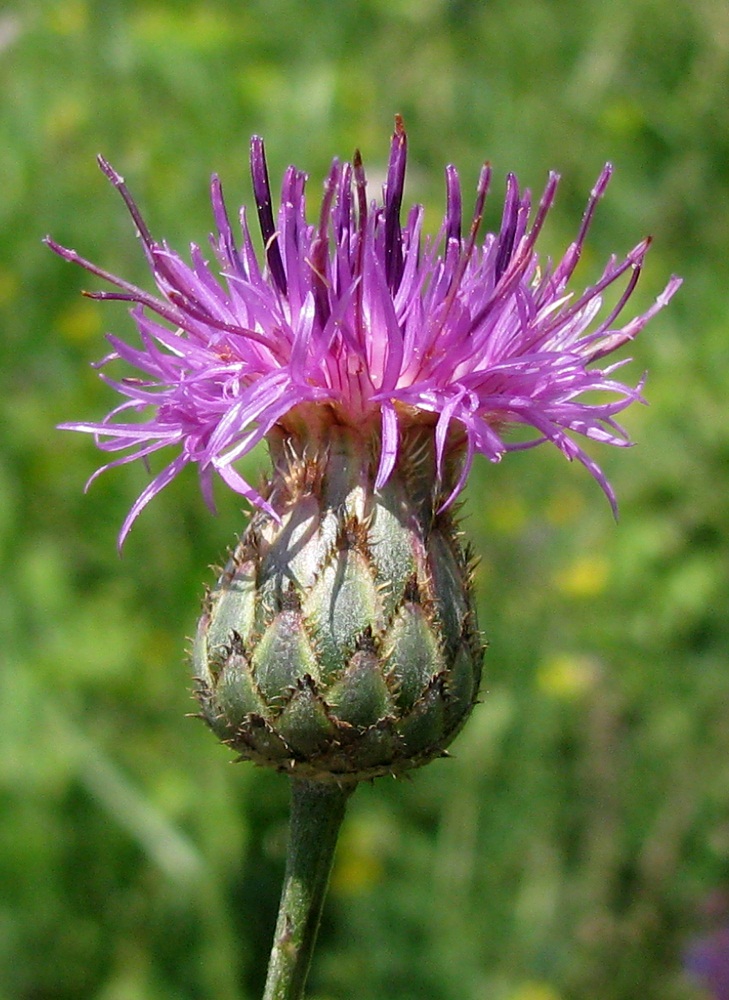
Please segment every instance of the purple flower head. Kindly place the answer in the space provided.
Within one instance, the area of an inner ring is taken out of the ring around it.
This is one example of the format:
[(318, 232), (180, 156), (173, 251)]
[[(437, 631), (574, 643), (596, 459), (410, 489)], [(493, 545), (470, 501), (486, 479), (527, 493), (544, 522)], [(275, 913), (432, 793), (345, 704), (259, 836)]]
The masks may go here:
[(688, 950), (685, 956), (685, 968), (692, 978), (708, 991), (709, 995), (716, 1000), (729, 1000), (729, 927), (721, 927), (710, 934), (695, 941)]
[[(211, 239), (217, 263), (213, 267), (193, 244), (189, 263), (150, 234), (121, 177), (100, 157), (100, 167), (120, 192), (135, 223), (159, 292), (155, 297), (47, 239), (52, 250), (104, 279), (118, 290), (90, 293), (92, 298), (129, 300), (141, 341), (136, 347), (108, 335), (113, 350), (100, 364), (120, 359), (137, 369), (141, 377), (104, 378), (124, 399), (103, 421), (65, 423), (62, 428), (92, 433), (100, 449), (118, 455), (94, 474), (174, 445), (178, 454), (144, 489), (121, 527), (120, 543), (145, 505), (189, 463), (198, 464), (202, 491), (211, 507), (213, 473), (274, 517), (272, 509), (235, 468), (235, 463), (276, 427), (291, 433), (324, 434), (331, 423), (350, 425), (380, 442), (376, 489), (387, 481), (397, 461), (403, 429), (418, 422), (433, 426), (439, 466), (448, 448), (463, 449), (462, 471), (447, 503), (462, 489), (476, 452), (496, 462), (507, 452), (549, 441), (591, 470), (615, 508), (614, 494), (600, 469), (570, 434), (619, 446), (629, 441), (614, 417), (640, 396), (640, 389), (614, 379), (617, 364), (589, 367), (634, 338), (652, 316), (668, 302), (681, 282), (674, 277), (646, 313), (617, 323), (638, 279), (650, 241), (644, 239), (622, 261), (611, 257), (597, 283), (578, 293), (569, 288), (592, 217), (612, 173), (606, 165), (590, 196), (578, 234), (559, 263), (540, 262), (534, 247), (556, 193), (558, 176), (552, 173), (537, 205), (509, 174), (500, 231), (478, 238), (490, 177), (488, 164), (481, 170), (472, 222), (463, 234), (460, 183), (454, 166), (446, 167), (446, 213), (435, 240), (422, 236), (423, 206), (412, 206), (404, 226), (400, 222), (408, 140), (398, 116), (381, 203), (369, 200), (360, 153), (349, 163), (334, 161), (326, 179), (318, 221), (307, 222), (304, 195), (306, 175), (290, 166), (284, 175), (280, 206), (275, 216), (262, 139), (254, 137), (250, 146), (253, 189), (264, 246), (263, 264), (254, 252), (245, 209), (240, 214), (241, 239), (236, 241), (217, 176), (212, 179), (212, 206), (218, 234)], [(622, 278), (625, 286), (612, 309), (603, 309), (603, 292)], [(535, 433), (528, 441), (508, 440), (507, 431), (523, 424)]]

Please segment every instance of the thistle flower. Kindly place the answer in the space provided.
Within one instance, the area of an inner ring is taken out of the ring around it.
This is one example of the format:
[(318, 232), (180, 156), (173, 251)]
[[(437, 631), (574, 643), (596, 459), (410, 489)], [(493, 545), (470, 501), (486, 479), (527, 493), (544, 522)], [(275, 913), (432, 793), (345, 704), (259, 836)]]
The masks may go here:
[(684, 957), (684, 965), (691, 978), (707, 990), (707, 995), (714, 1000), (729, 1000), (729, 927), (721, 927), (694, 941)]
[[(192, 654), (202, 716), (222, 740), (246, 758), (291, 774), (292, 808), (286, 872), (264, 1000), (301, 1000), (346, 799), (359, 780), (418, 766), (443, 753), (467, 718), (477, 698), (484, 652), (473, 602), (470, 556), (462, 547), (452, 510), (477, 452), (496, 462), (508, 451), (549, 441), (590, 470), (615, 506), (609, 483), (572, 434), (619, 446), (628, 441), (616, 418), (642, 391), (615, 379), (616, 365), (596, 364), (632, 338), (668, 302), (680, 283), (675, 277), (646, 312), (617, 325), (642, 268), (649, 241), (640, 242), (621, 262), (612, 257), (599, 280), (579, 294), (569, 288), (590, 224), (612, 170), (606, 165), (592, 192), (576, 238), (558, 264), (539, 263), (535, 244), (555, 196), (558, 179), (553, 173), (533, 214), (531, 196), (509, 175), (500, 232), (478, 238), (491, 169), (482, 168), (471, 226), (463, 235), (460, 186), (455, 167), (446, 167), (446, 213), (436, 239), (422, 238), (423, 208), (415, 205), (401, 224), (407, 143), (401, 119), (396, 119), (382, 203), (370, 201), (359, 152), (350, 164), (332, 162), (317, 223), (306, 222), (303, 174), (292, 166), (286, 171), (276, 220), (262, 140), (252, 139), (250, 168), (265, 257), (261, 266), (242, 210), (240, 242), (236, 242), (217, 177), (212, 178), (218, 275), (194, 244), (189, 263), (151, 236), (121, 177), (102, 158), (99, 164), (126, 201), (160, 294), (150, 295), (48, 239), (51, 248), (117, 288), (91, 296), (130, 301), (141, 342), (135, 347), (109, 335), (112, 350), (102, 363), (124, 360), (142, 375), (109, 382), (124, 399), (103, 421), (62, 425), (94, 435), (100, 448), (116, 455), (100, 472), (175, 445), (178, 453), (137, 498), (121, 529), (120, 545), (142, 509), (186, 464), (197, 463), (203, 495), (212, 507), (214, 473), (253, 504), (255, 513), (203, 609)], [(272, 475), (260, 494), (243, 478), (235, 463), (264, 438), (272, 455)], [(623, 278), (626, 286), (603, 316), (602, 293)], [(512, 440), (509, 429), (517, 424), (533, 429), (530, 441)]]
[[(496, 462), (508, 451), (551, 441), (569, 458), (583, 462), (615, 503), (603, 473), (571, 435), (623, 446), (628, 438), (614, 418), (641, 394), (613, 376), (618, 365), (594, 365), (636, 335), (680, 284), (673, 278), (649, 310), (617, 326), (640, 273), (650, 241), (642, 241), (621, 261), (611, 258), (598, 282), (577, 295), (569, 288), (594, 211), (612, 172), (606, 165), (592, 191), (578, 234), (559, 263), (539, 263), (535, 245), (555, 196), (558, 178), (552, 174), (533, 215), (530, 195), (509, 175), (500, 231), (478, 240), (491, 169), (481, 169), (472, 224), (463, 235), (460, 185), (455, 167), (446, 167), (446, 214), (436, 240), (422, 238), (423, 207), (415, 205), (401, 226), (407, 142), (401, 119), (396, 119), (382, 204), (369, 201), (360, 153), (348, 164), (331, 164), (317, 223), (307, 223), (304, 202), (305, 175), (291, 166), (286, 172), (276, 221), (262, 140), (252, 138), (250, 167), (266, 262), (260, 267), (243, 210), (237, 244), (217, 177), (212, 180), (212, 203), (218, 234), (211, 239), (223, 282), (193, 244), (190, 264), (151, 236), (122, 179), (103, 159), (100, 165), (127, 203), (158, 287), (156, 298), (50, 241), (52, 249), (110, 282), (118, 290), (91, 295), (130, 301), (142, 344), (134, 348), (110, 334), (113, 351), (103, 361), (124, 360), (144, 376), (108, 382), (125, 398), (101, 423), (66, 423), (65, 428), (94, 434), (101, 449), (120, 454), (99, 472), (177, 444), (179, 454), (147, 485), (122, 525), (120, 543), (143, 508), (186, 464), (197, 463), (204, 496), (211, 505), (213, 472), (258, 509), (204, 607), (193, 656), (203, 718), (241, 756), (316, 780), (354, 781), (420, 764), (445, 751), (477, 699), (483, 652), (472, 598), (470, 560), (460, 542), (451, 510), (478, 452)], [(274, 469), (268, 487), (260, 494), (238, 472), (235, 462), (266, 438)], [(626, 285), (615, 306), (601, 317), (603, 292), (624, 277)], [(514, 442), (508, 433), (515, 424), (532, 428), (533, 438)]]
[[(462, 465), (443, 502), (448, 506), (462, 489), (476, 452), (495, 462), (507, 452), (549, 442), (588, 468), (616, 507), (614, 495), (604, 475), (571, 434), (621, 447), (629, 441), (614, 417), (640, 397), (640, 390), (613, 377), (621, 362), (603, 367), (593, 365), (632, 339), (675, 292), (681, 280), (673, 277), (651, 308), (619, 325), (618, 320), (638, 281), (650, 240), (643, 240), (620, 261), (611, 257), (598, 281), (578, 294), (569, 288), (593, 215), (613, 170), (606, 164), (592, 191), (576, 238), (557, 265), (539, 262), (535, 246), (557, 190), (558, 176), (552, 172), (534, 213), (531, 195), (509, 174), (500, 231), (478, 238), (491, 172), (487, 164), (481, 170), (471, 225), (463, 235), (460, 183), (454, 166), (446, 167), (446, 213), (437, 239), (422, 239), (423, 207), (414, 205), (403, 228), (400, 220), (408, 141), (400, 118), (396, 120), (382, 204), (369, 201), (361, 158), (357, 151), (351, 164), (334, 161), (326, 179), (318, 222), (307, 222), (304, 198), (305, 174), (291, 166), (285, 173), (276, 221), (262, 140), (254, 136), (250, 147), (253, 188), (265, 252), (263, 268), (254, 251), (245, 210), (241, 210), (242, 240), (237, 244), (217, 176), (212, 179), (212, 206), (218, 234), (211, 238), (222, 282), (197, 245), (191, 245), (191, 264), (151, 236), (121, 177), (100, 157), (100, 166), (125, 199), (159, 290), (157, 297), (120, 279), (49, 239), (49, 247), (115, 286), (119, 291), (89, 293), (92, 298), (130, 301), (142, 346), (130, 345), (109, 334), (112, 350), (99, 365), (122, 359), (143, 377), (103, 378), (125, 399), (103, 421), (64, 423), (63, 428), (93, 434), (100, 449), (118, 455), (94, 474), (176, 445), (179, 453), (139, 495), (121, 529), (120, 543), (141, 511), (187, 464), (197, 463), (203, 495), (212, 508), (213, 473), (272, 517), (275, 510), (237, 471), (235, 463), (275, 429), (298, 437), (304, 428), (321, 435), (337, 424), (378, 439), (377, 491), (386, 484), (401, 457), (403, 436), (413, 426), (433, 428), (439, 481), (448, 449), (462, 449)], [(603, 293), (622, 279), (627, 283), (615, 306), (602, 317)], [(530, 441), (508, 439), (514, 425), (532, 428)]]

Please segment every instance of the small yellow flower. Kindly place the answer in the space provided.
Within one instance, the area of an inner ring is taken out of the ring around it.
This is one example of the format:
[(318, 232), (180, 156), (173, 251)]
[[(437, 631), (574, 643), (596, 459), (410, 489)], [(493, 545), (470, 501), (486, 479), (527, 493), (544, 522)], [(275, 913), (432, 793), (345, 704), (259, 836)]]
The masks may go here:
[(510, 995), (510, 1000), (561, 1000), (560, 996), (549, 984), (534, 981), (525, 983), (520, 986)]
[(18, 296), (20, 284), (17, 275), (7, 268), (0, 268), (0, 307), (10, 305)]
[(489, 526), (500, 535), (512, 536), (517, 535), (524, 529), (528, 519), (528, 512), (524, 501), (518, 495), (510, 495), (504, 502), (493, 505), (489, 512)]
[(66, 308), (59, 316), (56, 325), (58, 330), (67, 342), (75, 344), (82, 344), (97, 338), (100, 330), (100, 321), (98, 308), (88, 301), (82, 301)]
[(554, 582), (559, 590), (568, 596), (578, 598), (592, 598), (597, 596), (605, 590), (609, 579), (610, 567), (608, 560), (602, 555), (589, 554), (580, 556), (569, 565), (556, 574)]
[(88, 26), (89, 16), (88, 4), (81, 0), (65, 0), (64, 3), (56, 4), (47, 12), (47, 20), (50, 28), (56, 33), (63, 36), (70, 36), (82, 34)]
[(543, 661), (538, 670), (536, 677), (537, 686), (544, 693), (561, 700), (574, 700), (585, 694), (593, 687), (597, 676), (597, 667), (594, 660), (586, 656), (564, 653), (559, 653)]
[(340, 843), (331, 881), (332, 891), (338, 895), (354, 896), (367, 891), (380, 882), (384, 876), (383, 853), (383, 843), (390, 833), (377, 822), (360, 821), (346, 829)]

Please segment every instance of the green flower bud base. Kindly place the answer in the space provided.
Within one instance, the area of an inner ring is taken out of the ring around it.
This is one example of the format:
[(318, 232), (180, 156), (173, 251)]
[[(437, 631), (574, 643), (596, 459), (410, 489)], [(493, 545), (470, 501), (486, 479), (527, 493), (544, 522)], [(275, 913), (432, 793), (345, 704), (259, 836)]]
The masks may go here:
[[(202, 717), (239, 756), (307, 780), (349, 783), (415, 767), (443, 754), (471, 712), (479, 688), (483, 648), (472, 599), (470, 560), (461, 547), (452, 514), (438, 511), (446, 494), (436, 489), (434, 428), (415, 426), (405, 436), (397, 468), (381, 491), (375, 490), (377, 439), (337, 425), (328, 427), (324, 444), (319, 446), (311, 433), (269, 439), (275, 469), (267, 495), (281, 522), (257, 512), (207, 601), (198, 629), (193, 657)], [(442, 480), (447, 491), (456, 470), (447, 465)], [(457, 467), (458, 449), (451, 449), (445, 462)]]

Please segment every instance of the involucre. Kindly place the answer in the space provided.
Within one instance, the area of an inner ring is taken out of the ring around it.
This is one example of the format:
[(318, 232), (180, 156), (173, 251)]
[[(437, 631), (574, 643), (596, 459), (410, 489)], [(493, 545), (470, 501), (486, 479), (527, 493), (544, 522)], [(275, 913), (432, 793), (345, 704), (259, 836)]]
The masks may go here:
[(317, 449), (304, 438), (284, 437), (270, 440), (275, 469), (267, 497), (281, 522), (263, 513), (255, 515), (208, 600), (198, 628), (193, 657), (202, 715), (221, 739), (246, 759), (315, 779), (358, 780), (417, 766), (443, 753), (471, 711), (478, 693), (483, 653), (472, 597), (470, 560), (462, 548), (451, 511), (437, 512), (444, 496), (436, 485), (433, 428), (412, 429), (401, 452), (404, 460), (380, 490), (373, 489), (378, 457), (378, 443), (341, 426)]

